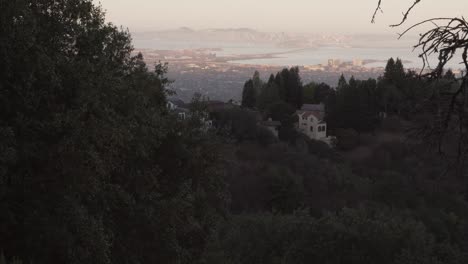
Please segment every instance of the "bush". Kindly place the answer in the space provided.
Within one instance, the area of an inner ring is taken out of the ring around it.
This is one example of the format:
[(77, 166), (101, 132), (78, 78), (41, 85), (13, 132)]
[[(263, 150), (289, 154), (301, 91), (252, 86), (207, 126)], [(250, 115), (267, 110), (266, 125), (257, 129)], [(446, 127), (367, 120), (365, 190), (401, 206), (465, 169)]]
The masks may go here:
[(399, 118), (395, 116), (390, 116), (382, 121), (382, 129), (383, 129), (390, 132), (395, 132), (402, 131), (402, 124)]
[(438, 243), (424, 225), (405, 213), (385, 209), (363, 208), (356, 209), (344, 209), (336, 213), (319, 218), (313, 218), (304, 213), (288, 216), (265, 214), (238, 216), (220, 226), (217, 233), (212, 239), (205, 256), (206, 263), (260, 263), (276, 264), (295, 263), (363, 264), (426, 263), (465, 263), (459, 248), (447, 242)]
[(277, 142), (277, 139), (275, 135), (268, 129), (264, 127), (259, 126), (257, 129), (257, 141), (260, 145), (265, 146), (267, 146), (276, 142)]
[(308, 153), (316, 156), (320, 158), (333, 160), (338, 161), (339, 159), (338, 153), (327, 144), (325, 142), (316, 140), (309, 140), (307, 141), (308, 149)]
[(337, 141), (337, 146), (339, 149), (346, 150), (351, 150), (357, 147), (359, 143), (359, 136), (357, 132), (353, 129), (337, 129), (336, 133)]

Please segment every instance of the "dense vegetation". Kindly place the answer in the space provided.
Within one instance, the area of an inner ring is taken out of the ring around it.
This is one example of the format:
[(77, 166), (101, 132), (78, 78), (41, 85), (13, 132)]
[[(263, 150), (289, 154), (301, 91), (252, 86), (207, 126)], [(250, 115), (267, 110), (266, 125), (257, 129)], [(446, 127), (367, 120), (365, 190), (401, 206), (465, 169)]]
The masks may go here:
[[(131, 38), (127, 32), (104, 22), (103, 12), (89, 0), (45, 1), (20, 0), (12, 1), (0, 0), (0, 160), (0, 263), (302, 263), (468, 263), (468, 212), (466, 176), (448, 169), (447, 163), (417, 138), (406, 136), (405, 127), (427, 126), (433, 110), (427, 108), (426, 99), (434, 97), (441, 86), (448, 90), (455, 80), (449, 71), (443, 80), (432, 82), (419, 79), (413, 72), (405, 72), (400, 60), (389, 60), (385, 73), (380, 80), (358, 80), (341, 78), (336, 88), (314, 83), (303, 85), (297, 68), (285, 69), (264, 82), (257, 73), (246, 83), (243, 95), (243, 106), (211, 112), (216, 128), (207, 131), (202, 122), (208, 105), (200, 95), (192, 100), (188, 120), (180, 120), (166, 107), (168, 91), (165, 64), (149, 70), (140, 54), (132, 54)], [(336, 149), (298, 134), (294, 128), (294, 112), (305, 103), (325, 103), (329, 134), (338, 136)], [(282, 121), (278, 139), (258, 124), (259, 118)]]
[(195, 123), (186, 124), (179, 122), (166, 109), (166, 91), (165, 67), (159, 64), (154, 71), (149, 71), (140, 55), (133, 56), (129, 33), (105, 23), (103, 13), (88, 0), (52, 1), (2, 1), (0, 23), (0, 117), (0, 249), (8, 260), (15, 256), (28, 263), (125, 263), (193, 263), (201, 255), (208, 232), (218, 218), (224, 214), (225, 193), (214, 143), (208, 135), (200, 132)]

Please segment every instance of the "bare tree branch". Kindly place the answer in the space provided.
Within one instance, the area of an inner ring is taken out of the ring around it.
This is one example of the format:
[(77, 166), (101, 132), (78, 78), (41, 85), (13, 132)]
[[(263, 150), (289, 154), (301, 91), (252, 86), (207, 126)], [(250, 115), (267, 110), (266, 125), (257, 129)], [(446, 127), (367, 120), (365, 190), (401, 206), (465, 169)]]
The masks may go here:
[[(390, 25), (390, 27), (397, 27), (402, 25), (407, 19), (410, 13), (414, 7), (422, 1), (423, 0), (415, 0), (415, 2), (407, 9), (405, 13), (403, 13), (403, 17), (401, 21), (399, 23)], [(378, 3), (376, 8), (373, 14), (371, 21), (371, 23), (375, 23), (375, 19), (379, 10), (381, 12), (383, 13), (383, 9), (381, 8), (382, 4), (382, 0), (378, 0)]]
[(392, 25), (389, 26), (392, 27), (397, 27), (401, 25), (407, 20), (408, 16), (413, 8), (419, 3), (422, 1), (420, 0), (414, 0), (416, 1), (412, 4), (411, 8), (410, 6), (404, 14), (403, 12), (403, 17), (401, 21), (400, 22), (400, 23)]
[(371, 23), (375, 23), (375, 19), (378, 12), (379, 11), (381, 11), (382, 13), (381, 4), (382, 0), (378, 0), (378, 4), (375, 10), (371, 20)]
[[(457, 143), (455, 147), (456, 157), (446, 157), (452, 161), (455, 160), (457, 165), (464, 166), (465, 157), (468, 153), (468, 97), (468, 21), (464, 17), (444, 18), (431, 18), (412, 25), (399, 34), (399, 39), (405, 35), (410, 31), (424, 24), (430, 23), (434, 27), (420, 35), (418, 42), (413, 49), (420, 49), (419, 57), (422, 59), (423, 65), (419, 76), (429, 82), (439, 79), (443, 76), (445, 67), (449, 61), (453, 61), (456, 55), (461, 57), (461, 64), (464, 69), (460, 77), (455, 79), (450, 85), (444, 87), (438, 88), (436, 93), (421, 104), (425, 112), (432, 115), (432, 121), (419, 129), (419, 135), (432, 145), (435, 144), (442, 155), (444, 141), (456, 139)], [(390, 25), (390, 27), (399, 27), (405, 23), (414, 7), (423, 0), (414, 0), (413, 4), (406, 10), (401, 21), (396, 24)], [(374, 23), (377, 12), (381, 9), (382, 0), (378, 0), (377, 7), (372, 17)], [(435, 68), (431, 68), (429, 58), (437, 56), (437, 64)]]

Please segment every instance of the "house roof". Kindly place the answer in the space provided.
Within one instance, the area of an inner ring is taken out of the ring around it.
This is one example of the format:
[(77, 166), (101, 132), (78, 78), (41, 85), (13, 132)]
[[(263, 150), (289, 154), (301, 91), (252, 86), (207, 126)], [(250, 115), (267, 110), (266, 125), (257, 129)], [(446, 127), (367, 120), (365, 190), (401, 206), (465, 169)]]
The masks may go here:
[(175, 98), (170, 98), (172, 99), (167, 99), (169, 100), (167, 101), (172, 103), (178, 107), (184, 108), (185, 106), (185, 102), (183, 100)]
[(314, 116), (317, 120), (322, 121), (324, 118), (324, 112), (316, 111), (298, 111), (298, 114), (302, 117), (309, 118), (310, 116)]
[(325, 110), (325, 108), (324, 104), (320, 103), (322, 104), (303, 104), (302, 108), (300, 109), (303, 111), (313, 111), (324, 112)]

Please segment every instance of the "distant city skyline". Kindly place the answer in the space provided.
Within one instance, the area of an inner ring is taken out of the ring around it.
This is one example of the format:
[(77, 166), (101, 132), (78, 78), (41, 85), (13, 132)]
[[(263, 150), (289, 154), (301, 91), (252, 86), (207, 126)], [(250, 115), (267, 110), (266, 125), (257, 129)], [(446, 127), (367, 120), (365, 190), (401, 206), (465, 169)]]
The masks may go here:
[[(174, 0), (168, 1), (146, 0), (95, 0), (96, 3), (100, 3), (106, 12), (107, 21), (126, 28), (133, 32), (139, 32), (187, 27), (196, 29), (215, 28), (252, 28), (258, 30), (267, 31), (306, 32), (316, 33), (359, 34), (365, 33), (373, 34), (401, 32), (402, 29), (389, 28), (388, 25), (399, 21), (407, 7), (412, 4), (414, 0), (384, 0), (382, 6), (384, 13), (379, 13), (375, 24), (370, 23), (372, 14), (377, 4), (377, 0), (329, 0), (325, 1), (313, 0), (291, 0), (287, 1), (265, 0), (238, 0), (234, 1), (220, 0)], [(446, 1), (424, 0), (415, 8), (407, 22), (408, 25), (430, 17), (447, 17), (460, 16), (468, 12), (468, 0), (452, 0)]]

